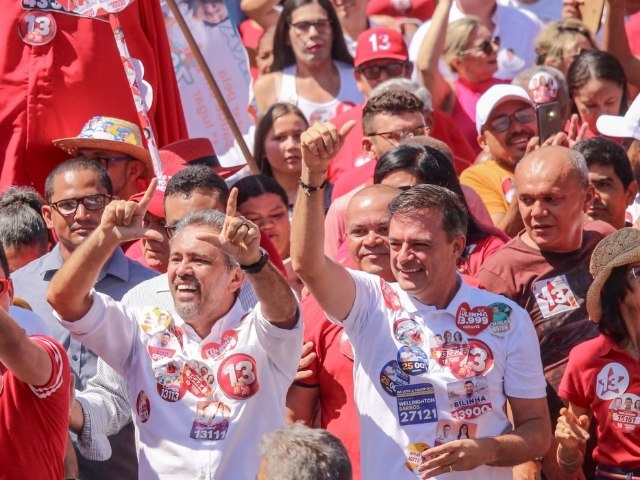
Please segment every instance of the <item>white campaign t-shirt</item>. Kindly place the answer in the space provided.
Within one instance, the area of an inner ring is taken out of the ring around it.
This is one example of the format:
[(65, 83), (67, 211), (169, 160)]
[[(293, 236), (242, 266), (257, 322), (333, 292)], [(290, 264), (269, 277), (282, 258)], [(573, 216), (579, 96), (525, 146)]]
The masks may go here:
[[(416, 474), (407, 464), (419, 465), (421, 451), (431, 446), (460, 438), (493, 437), (511, 429), (504, 408), (507, 396), (530, 399), (542, 398), (547, 394), (535, 329), (526, 311), (506, 298), (462, 284), (449, 306), (443, 310), (420, 303), (399, 288), (398, 284), (390, 284), (376, 276), (351, 270), (356, 286), (356, 298), (351, 312), (342, 324), (354, 348), (355, 398), (360, 417), (361, 437), (362, 478), (369, 480), (416, 479)], [(472, 473), (478, 479), (511, 479), (511, 468), (482, 466)], [(469, 472), (446, 474), (446, 479), (469, 478)]]

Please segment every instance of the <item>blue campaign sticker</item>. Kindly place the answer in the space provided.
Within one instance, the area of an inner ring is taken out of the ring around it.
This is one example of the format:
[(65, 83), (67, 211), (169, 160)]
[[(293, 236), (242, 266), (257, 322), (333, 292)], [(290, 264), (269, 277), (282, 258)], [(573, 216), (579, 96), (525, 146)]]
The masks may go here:
[(421, 348), (404, 345), (399, 349), (397, 359), (400, 370), (409, 375), (419, 375), (427, 372), (428, 368), (428, 359), (426, 353)]
[(430, 383), (423, 383), (414, 385), (396, 385), (396, 392), (398, 415), (400, 425), (408, 425), (438, 422), (438, 418), (434, 386)]
[(396, 397), (396, 385), (408, 385), (410, 382), (410, 377), (398, 368), (398, 362), (395, 360), (391, 360), (385, 364), (380, 373), (380, 382), (383, 389), (389, 394)]

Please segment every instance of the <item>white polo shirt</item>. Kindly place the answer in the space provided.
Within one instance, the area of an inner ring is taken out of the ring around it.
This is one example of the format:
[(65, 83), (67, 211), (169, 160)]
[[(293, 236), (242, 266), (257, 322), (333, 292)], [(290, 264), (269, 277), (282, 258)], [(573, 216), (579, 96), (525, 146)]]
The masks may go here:
[(213, 325), (212, 332), (202, 340), (191, 327), (180, 319), (156, 308), (130, 309), (105, 295), (93, 291), (93, 304), (86, 316), (76, 322), (60, 322), (79, 340), (112, 366), (128, 382), (130, 399), (139, 439), (139, 477), (146, 479), (211, 479), (254, 478), (259, 468), (258, 443), (263, 434), (277, 429), (284, 424), (285, 396), (298, 367), (302, 343), (302, 327), (300, 321), (292, 331), (275, 327), (262, 316), (259, 304), (247, 314), (237, 301), (230, 311)]
[[(356, 285), (356, 296), (352, 311), (342, 324), (354, 348), (355, 401), (360, 415), (362, 477), (368, 480), (415, 479), (417, 475), (406, 465), (413, 462), (417, 467), (420, 452), (431, 446), (460, 438), (493, 437), (511, 429), (504, 408), (507, 396), (529, 399), (543, 398), (546, 394), (546, 382), (543, 375), (537, 338), (532, 323), (525, 310), (506, 298), (460, 283), (459, 289), (449, 306), (442, 310), (421, 303), (393, 284), (365, 272), (350, 271)], [(482, 466), (472, 472), (476, 479), (511, 479), (511, 468)], [(470, 478), (470, 472), (446, 474), (447, 479)]]

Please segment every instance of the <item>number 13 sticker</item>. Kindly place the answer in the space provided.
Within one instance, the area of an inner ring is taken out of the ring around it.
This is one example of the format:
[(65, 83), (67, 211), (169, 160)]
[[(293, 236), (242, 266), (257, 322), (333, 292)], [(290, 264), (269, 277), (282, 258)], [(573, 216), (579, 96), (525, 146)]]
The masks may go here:
[(34, 46), (39, 46), (47, 44), (55, 37), (57, 30), (56, 22), (52, 14), (39, 11), (29, 11), (22, 14), (18, 24), (18, 31), (20, 36), (24, 43)]
[(248, 355), (239, 353), (229, 356), (222, 361), (219, 367), (217, 377), (219, 386), (228, 397), (239, 400), (243, 400), (249, 398), (259, 391), (259, 387), (256, 363), (254, 358)]

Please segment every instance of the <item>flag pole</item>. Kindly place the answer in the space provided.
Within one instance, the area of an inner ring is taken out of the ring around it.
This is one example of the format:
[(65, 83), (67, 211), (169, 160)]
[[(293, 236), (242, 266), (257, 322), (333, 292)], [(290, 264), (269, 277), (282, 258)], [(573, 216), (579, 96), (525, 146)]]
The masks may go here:
[(214, 77), (199, 48), (175, 1), (176, 0), (166, 0), (168, 5), (182, 32), (200, 68), (203, 73), (235, 139), (239, 146), (247, 164), (253, 174), (261, 173), (252, 155), (247, 146), (235, 120)]

